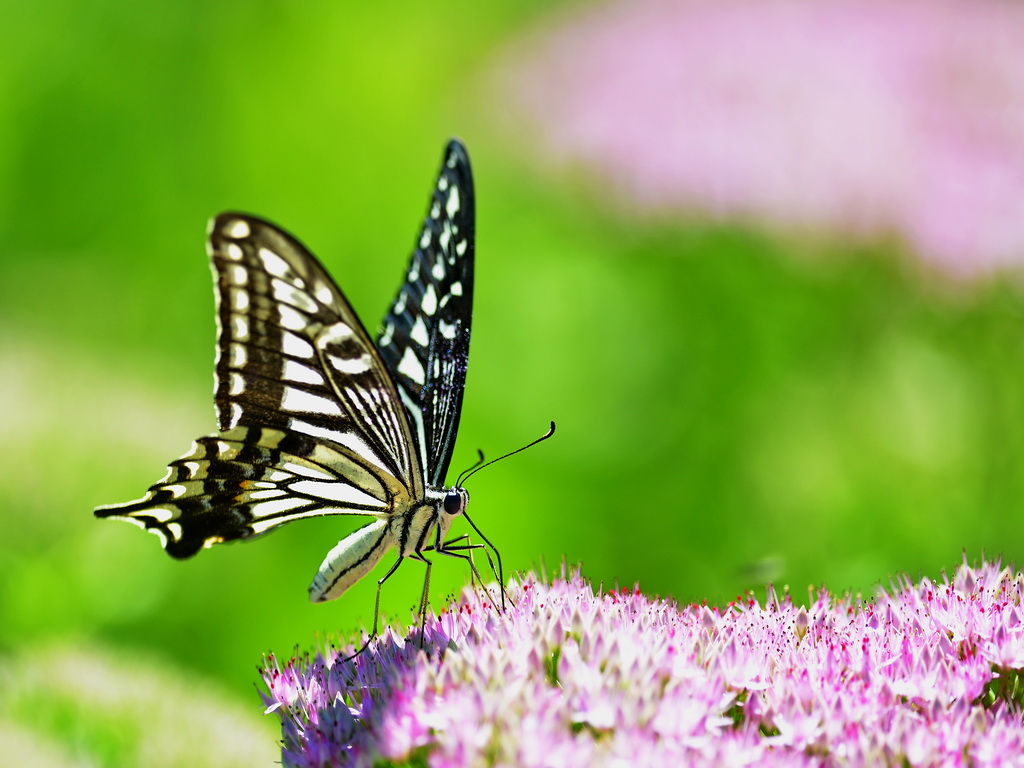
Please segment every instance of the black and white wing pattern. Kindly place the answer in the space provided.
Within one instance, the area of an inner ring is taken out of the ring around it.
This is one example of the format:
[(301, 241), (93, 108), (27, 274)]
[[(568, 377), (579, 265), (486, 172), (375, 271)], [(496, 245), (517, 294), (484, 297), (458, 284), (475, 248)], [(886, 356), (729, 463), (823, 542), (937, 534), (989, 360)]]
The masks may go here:
[(214, 219), (208, 241), (217, 284), (219, 326), (215, 400), (221, 431), (244, 426), (297, 432), (336, 443), (392, 475), (415, 496), (423, 495), (422, 473), (395, 385), (363, 326), (337, 286), (313, 256), (296, 239), (266, 221), (229, 212)]
[(376, 345), (399, 390), (425, 455), (420, 456), (429, 485), (443, 485), (453, 450), (465, 384), (470, 339), (473, 284), (475, 211), (472, 179), (465, 147), (454, 141), (448, 147), (422, 232), (409, 264), (406, 279), (384, 319)]
[[(329, 514), (357, 514), (377, 518), (352, 538), (341, 564), (359, 561), (355, 579), (375, 564), (386, 550), (397, 545), (400, 555), (416, 554), (432, 543), (427, 534), (448, 527), (438, 521), (445, 489), (439, 489), (451, 457), (464, 388), (471, 315), (473, 243), (473, 199), (471, 175), (465, 148), (454, 140), (448, 145), (427, 216), (403, 286), (385, 318), (381, 336), (376, 346), (338, 287), (311, 253), (295, 238), (265, 220), (239, 213), (223, 213), (210, 224), (209, 248), (216, 285), (218, 330), (215, 400), (220, 432), (198, 439), (189, 453), (169, 465), (167, 475), (136, 502), (97, 508), (96, 516), (126, 519), (158, 535), (170, 555), (182, 559), (216, 543), (258, 536), (294, 519)], [(313, 599), (335, 598), (352, 579), (330, 593), (333, 581)]]

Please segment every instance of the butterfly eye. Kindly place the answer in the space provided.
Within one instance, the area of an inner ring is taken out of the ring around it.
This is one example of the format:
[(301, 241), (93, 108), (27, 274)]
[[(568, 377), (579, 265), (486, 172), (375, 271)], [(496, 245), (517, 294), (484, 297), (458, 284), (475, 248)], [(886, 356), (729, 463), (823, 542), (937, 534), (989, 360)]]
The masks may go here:
[(455, 516), (461, 514), (465, 508), (465, 504), (461, 495), (455, 490), (451, 490), (445, 497), (443, 503), (444, 511), (451, 516)]

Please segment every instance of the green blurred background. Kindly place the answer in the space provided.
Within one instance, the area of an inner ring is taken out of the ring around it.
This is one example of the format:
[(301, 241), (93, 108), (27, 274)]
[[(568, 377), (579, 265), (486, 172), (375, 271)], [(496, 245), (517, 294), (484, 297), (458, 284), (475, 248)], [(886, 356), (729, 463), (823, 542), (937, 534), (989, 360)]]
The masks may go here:
[[(154, 717), (127, 706), (123, 724), (89, 698), (104, 686), (149, 675), (212, 688), (262, 736), (268, 765), (277, 758), (275, 721), (261, 720), (253, 686), (261, 654), (313, 646), (315, 634), (352, 633), (372, 619), (373, 578), (333, 604), (309, 605), (306, 588), (325, 552), (354, 525), (336, 518), (294, 524), (256, 543), (218, 547), (182, 564), (161, 553), (157, 540), (130, 526), (94, 520), (92, 509), (137, 497), (193, 439), (214, 429), (211, 397), (214, 330), (212, 287), (203, 244), (206, 221), (225, 208), (269, 218), (296, 233), (326, 265), (370, 327), (380, 319), (402, 277), (446, 138), (460, 136), (470, 149), (478, 193), (477, 288), (474, 343), (459, 443), (452, 467), (467, 467), (479, 446), (492, 456), (536, 438), (553, 418), (558, 435), (547, 443), (477, 475), (470, 484), (474, 519), (499, 547), (509, 572), (537, 568), (557, 573), (563, 557), (603, 584), (720, 605), (747, 588), (787, 584), (799, 595), (811, 584), (870, 592), (895, 573), (936, 576), (967, 556), (1020, 560), (1024, 550), (1024, 320), (1019, 285), (1009, 276), (962, 285), (923, 272), (893, 243), (850, 245), (841, 236), (814, 239), (689, 218), (656, 224), (637, 222), (604, 202), (599, 187), (537, 170), (528, 142), (509, 141), (504, 115), (488, 92), (495, 51), (542, 20), (546, 3), (492, 2), (486, 16), (471, 2), (10, 3), (0, 75), (0, 738), (51, 741), (57, 764), (131, 764), (141, 746), (124, 745), (135, 710), (142, 729)], [(384, 592), (384, 612), (406, 622), (422, 584), (422, 568), (402, 567)], [(433, 606), (461, 588), (469, 575), (457, 562), (434, 568)], [(62, 682), (94, 663), (87, 691), (61, 698)]]

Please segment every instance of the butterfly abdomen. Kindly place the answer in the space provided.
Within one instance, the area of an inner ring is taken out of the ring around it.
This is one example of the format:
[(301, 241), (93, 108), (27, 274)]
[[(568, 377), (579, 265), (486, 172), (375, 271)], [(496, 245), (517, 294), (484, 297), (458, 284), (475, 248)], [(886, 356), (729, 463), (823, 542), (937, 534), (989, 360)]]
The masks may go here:
[(309, 588), (309, 597), (312, 602), (323, 602), (338, 598), (350, 587), (368, 573), (378, 564), (385, 553), (394, 546), (395, 540), (388, 519), (378, 519), (359, 529), (340, 541), (326, 556)]
[[(372, 570), (392, 547), (397, 547), (400, 558), (409, 557), (421, 559), (424, 551), (436, 548), (447, 534), (453, 515), (445, 510), (445, 501), (451, 494), (449, 490), (429, 488), (425, 500), (387, 519), (379, 519), (357, 530), (340, 541), (326, 556), (311, 584), (309, 592), (311, 601), (322, 602), (340, 597), (347, 589)], [(464, 510), (464, 502), (460, 500), (457, 514)]]

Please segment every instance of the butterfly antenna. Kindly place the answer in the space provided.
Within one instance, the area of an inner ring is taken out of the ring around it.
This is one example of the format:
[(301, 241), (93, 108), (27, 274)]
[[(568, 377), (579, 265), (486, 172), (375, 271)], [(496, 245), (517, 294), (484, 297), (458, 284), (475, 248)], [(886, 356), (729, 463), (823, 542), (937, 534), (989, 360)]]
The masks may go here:
[(489, 461), (482, 463), (483, 457), (482, 452), (479, 452), (481, 461), (472, 467), (466, 472), (460, 475), (458, 483), (460, 487), (474, 474), (484, 468), (527, 449), (551, 437), (555, 432), (555, 422), (551, 420), (549, 429), (544, 435), (525, 445), (510, 452)]
[(470, 474), (484, 463), (484, 454), (482, 450), (478, 449), (477, 451), (478, 455), (478, 460), (470, 467), (462, 472), (456, 480), (456, 487), (462, 487), (463, 478)]

